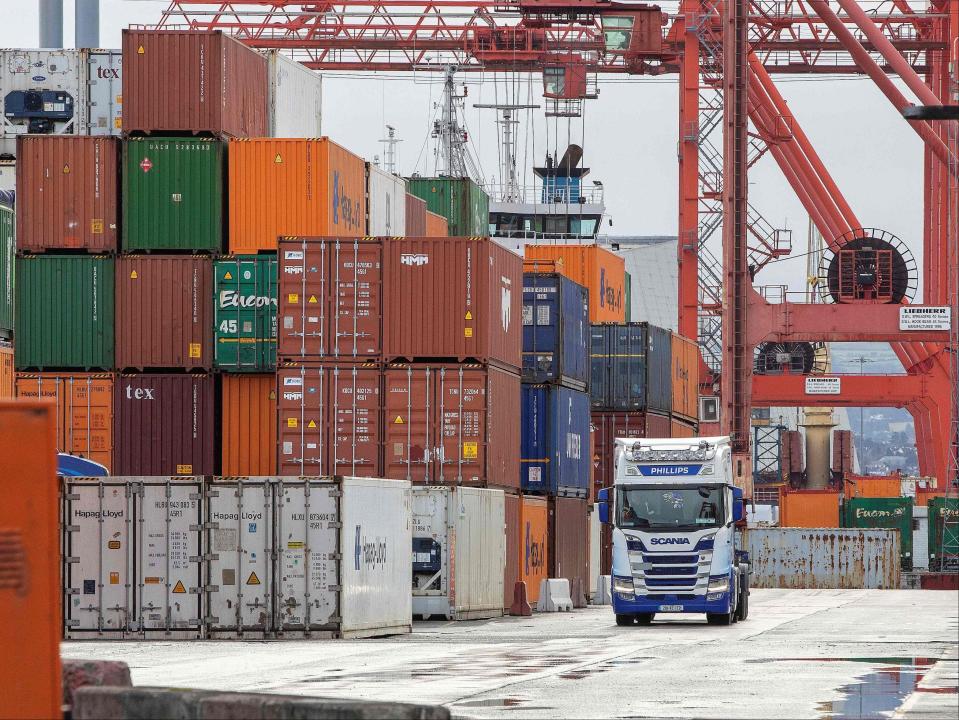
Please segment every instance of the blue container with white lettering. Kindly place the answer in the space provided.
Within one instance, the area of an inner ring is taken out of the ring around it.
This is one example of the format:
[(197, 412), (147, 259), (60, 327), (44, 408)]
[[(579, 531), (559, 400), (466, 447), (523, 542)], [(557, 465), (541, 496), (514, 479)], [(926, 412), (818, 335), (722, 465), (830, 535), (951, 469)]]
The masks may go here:
[(589, 445), (590, 417), (589, 397), (587, 393), (557, 385), (541, 384), (523, 384), (521, 400), (521, 487), (524, 493), (570, 497), (587, 497), (589, 489), (590, 465)]
[(557, 273), (526, 272), (524, 276), (523, 301), (523, 381), (533, 383), (557, 383), (579, 390), (587, 389), (590, 375), (588, 349), (589, 340), (588, 289)]

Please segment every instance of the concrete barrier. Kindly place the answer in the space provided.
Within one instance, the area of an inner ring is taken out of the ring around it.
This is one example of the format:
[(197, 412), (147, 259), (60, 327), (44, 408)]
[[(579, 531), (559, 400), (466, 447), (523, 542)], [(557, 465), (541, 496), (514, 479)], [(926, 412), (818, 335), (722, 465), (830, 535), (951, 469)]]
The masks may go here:
[(87, 686), (108, 686), (131, 687), (132, 683), (129, 667), (126, 663), (117, 661), (104, 661), (69, 659), (63, 659), (62, 664), (62, 673), (63, 704), (69, 708), (73, 706), (74, 693), (80, 688)]
[(573, 607), (571, 596), (569, 579), (563, 578), (541, 580), (537, 611), (542, 612), (572, 611)]
[(514, 596), (513, 603), (510, 608), (509, 614), (513, 616), (532, 616), (532, 608), (527, 599), (527, 589), (525, 581), (517, 581), (514, 586)]
[(611, 575), (600, 575), (597, 579), (597, 583), (596, 590), (591, 601), (591, 605), (611, 605)]

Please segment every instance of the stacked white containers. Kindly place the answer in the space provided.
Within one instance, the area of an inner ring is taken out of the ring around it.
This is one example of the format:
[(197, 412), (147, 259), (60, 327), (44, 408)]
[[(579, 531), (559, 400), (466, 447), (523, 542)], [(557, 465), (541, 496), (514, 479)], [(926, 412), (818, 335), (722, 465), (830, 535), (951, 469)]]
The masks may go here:
[(319, 138), (322, 134), (322, 76), (288, 57), (278, 50), (267, 51), (269, 66), (270, 89), (269, 126), (270, 136), (278, 138)]
[(417, 486), (412, 489), (413, 507), (413, 614), (424, 619), (437, 615), (452, 620), (461, 620), (496, 617), (503, 615), (504, 578), (503, 570), (506, 560), (505, 517), (505, 496), (502, 490), (462, 487), (436, 486)]
[(387, 172), (371, 163), (367, 163), (367, 206), (368, 210), (367, 235), (373, 237), (401, 237), (406, 235), (406, 183), (402, 178)]

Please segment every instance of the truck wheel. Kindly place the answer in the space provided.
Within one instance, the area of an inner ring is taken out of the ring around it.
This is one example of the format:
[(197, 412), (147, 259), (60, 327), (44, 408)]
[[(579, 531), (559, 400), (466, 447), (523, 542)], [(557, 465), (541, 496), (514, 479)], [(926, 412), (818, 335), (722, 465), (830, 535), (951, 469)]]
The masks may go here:
[(715, 614), (713, 613), (707, 613), (707, 623), (710, 625), (714, 625), (727, 626), (732, 624), (735, 612), (730, 613)]
[(636, 615), (636, 620), (639, 625), (650, 625), (655, 615), (654, 613), (641, 613)]
[(635, 624), (636, 617), (634, 615), (626, 614), (616, 614), (615, 618), (617, 626), (631, 626)]
[(748, 616), (748, 602), (749, 592), (748, 579), (745, 579), (742, 583), (737, 611), (738, 620), (745, 621)]

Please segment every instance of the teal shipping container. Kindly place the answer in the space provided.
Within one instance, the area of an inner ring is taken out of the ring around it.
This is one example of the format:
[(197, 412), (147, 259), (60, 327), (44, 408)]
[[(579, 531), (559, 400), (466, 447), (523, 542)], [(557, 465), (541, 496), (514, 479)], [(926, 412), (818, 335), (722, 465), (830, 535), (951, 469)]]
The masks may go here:
[(913, 566), (913, 499), (906, 497), (887, 497), (883, 498), (855, 497), (846, 500), (842, 512), (843, 526), (849, 528), (859, 528), (892, 529), (899, 530), (900, 536), (901, 566), (905, 570), (911, 570)]
[(424, 200), (427, 204), (427, 210), (447, 218), (449, 237), (463, 236), (489, 236), (489, 196), (474, 182), (468, 178), (430, 178), (414, 177), (407, 180), (407, 188), (409, 193)]
[(959, 570), (959, 498), (954, 497), (932, 497), (928, 503), (928, 543), (929, 569), (934, 572), (940, 572), (944, 571), (953, 572)]
[(241, 255), (214, 261), (215, 352), (214, 365), (218, 369), (230, 372), (261, 372), (274, 369), (276, 365), (277, 327), (277, 254)]

